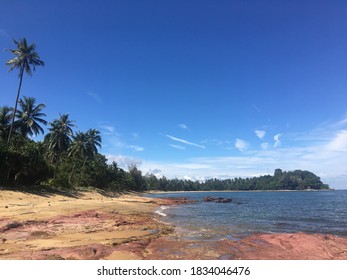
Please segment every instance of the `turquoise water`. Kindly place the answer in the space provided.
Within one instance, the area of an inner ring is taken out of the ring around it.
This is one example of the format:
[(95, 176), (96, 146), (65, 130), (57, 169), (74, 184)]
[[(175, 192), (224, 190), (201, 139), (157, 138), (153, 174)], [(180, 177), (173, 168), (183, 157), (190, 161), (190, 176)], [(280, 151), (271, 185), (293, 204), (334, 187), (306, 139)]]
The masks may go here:
[[(237, 240), (253, 233), (281, 233), (298, 232), (332, 234), (347, 237), (347, 189), (337, 191), (267, 192), (234, 192), (178, 193), (156, 194), (150, 197), (185, 197), (201, 201), (199, 203), (160, 208), (157, 212), (163, 221), (175, 224), (183, 239), (209, 239), (213, 240), (225, 238)], [(234, 203), (212, 203), (202, 202), (204, 196), (232, 198)]]

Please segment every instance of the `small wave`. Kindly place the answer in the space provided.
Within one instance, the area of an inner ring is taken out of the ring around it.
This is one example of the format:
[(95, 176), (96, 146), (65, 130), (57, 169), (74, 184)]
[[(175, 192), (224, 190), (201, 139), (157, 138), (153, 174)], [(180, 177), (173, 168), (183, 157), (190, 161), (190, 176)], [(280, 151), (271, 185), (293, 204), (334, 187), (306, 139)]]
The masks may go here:
[(155, 211), (155, 213), (161, 216), (165, 217), (168, 215), (163, 212), (163, 211), (169, 208), (170, 207), (165, 206), (161, 206), (158, 210)]

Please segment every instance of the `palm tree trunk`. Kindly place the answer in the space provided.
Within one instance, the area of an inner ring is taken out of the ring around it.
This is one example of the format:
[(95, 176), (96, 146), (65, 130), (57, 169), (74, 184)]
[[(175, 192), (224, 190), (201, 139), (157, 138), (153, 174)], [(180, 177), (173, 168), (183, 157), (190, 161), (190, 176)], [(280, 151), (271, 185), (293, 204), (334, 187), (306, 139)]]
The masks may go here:
[(69, 184), (71, 184), (71, 182), (75, 168), (76, 164), (76, 163), (75, 161), (71, 172), (71, 173), (69, 177)]
[(12, 116), (11, 124), (7, 143), (9, 144), (10, 142), (13, 129), (14, 121), (17, 109), (18, 102), (20, 94), (20, 93), (22, 82), (24, 70), (24, 66), (22, 66), (20, 72), (20, 81), (17, 94), (14, 110)]

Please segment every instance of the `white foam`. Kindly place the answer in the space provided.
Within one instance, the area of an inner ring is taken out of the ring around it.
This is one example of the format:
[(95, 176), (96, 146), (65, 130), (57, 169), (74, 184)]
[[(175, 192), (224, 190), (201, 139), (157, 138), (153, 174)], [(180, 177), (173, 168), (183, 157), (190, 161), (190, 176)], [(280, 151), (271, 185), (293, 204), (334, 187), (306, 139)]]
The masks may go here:
[(155, 213), (161, 216), (166, 217), (167, 216), (163, 211), (169, 208), (165, 206), (161, 206), (158, 210), (155, 211)]

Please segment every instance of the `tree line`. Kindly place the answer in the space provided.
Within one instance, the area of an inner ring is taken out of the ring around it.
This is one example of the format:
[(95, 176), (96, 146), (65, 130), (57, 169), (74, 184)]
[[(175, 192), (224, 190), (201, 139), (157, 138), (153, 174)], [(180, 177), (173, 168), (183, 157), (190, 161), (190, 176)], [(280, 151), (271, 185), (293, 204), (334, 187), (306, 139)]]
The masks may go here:
[(166, 177), (158, 178), (152, 174), (146, 174), (145, 179), (148, 190), (173, 191), (231, 191), (240, 190), (244, 191), (267, 190), (312, 190), (329, 189), (328, 185), (323, 183), (320, 178), (313, 173), (309, 171), (296, 170), (292, 171), (283, 171), (280, 169), (276, 169), (273, 175), (267, 175), (250, 178), (240, 178), (226, 179), (222, 180), (214, 178), (203, 181), (198, 181), (174, 179), (167, 179)]
[[(6, 62), (10, 70), (19, 69), (19, 84), (14, 107), (6, 105), (0, 107), (0, 186), (10, 186), (14, 185), (23, 186), (42, 185), (60, 188), (85, 187), (92, 187), (115, 191), (125, 191), (132, 190), (136, 191), (153, 190), (171, 191), (212, 190), (269, 190), (286, 189), (290, 190), (299, 189), (325, 189), (329, 187), (322, 183), (319, 177), (308, 171), (299, 170), (287, 172), (277, 169), (273, 177), (269, 175), (245, 179), (239, 178), (223, 180), (215, 179), (210, 179), (203, 182), (187, 180), (159, 178), (152, 174), (143, 175), (136, 165), (130, 165), (127, 172), (119, 167), (115, 161), (108, 165), (106, 157), (99, 152), (102, 140), (99, 130), (92, 128), (84, 132), (74, 130), (76, 126), (75, 121), (71, 120), (69, 114), (59, 114), (58, 118), (49, 123), (45, 119), (45, 104), (40, 103), (33, 97), (20, 96), (24, 73), (31, 76), (36, 67), (45, 65), (37, 53), (35, 44), (29, 44), (26, 39), (14, 40), (15, 49), (8, 49), (15, 57)], [(43, 126), (47, 126), (48, 133), (44, 136), (43, 141), (34, 141), (32, 137), (45, 132)]]

